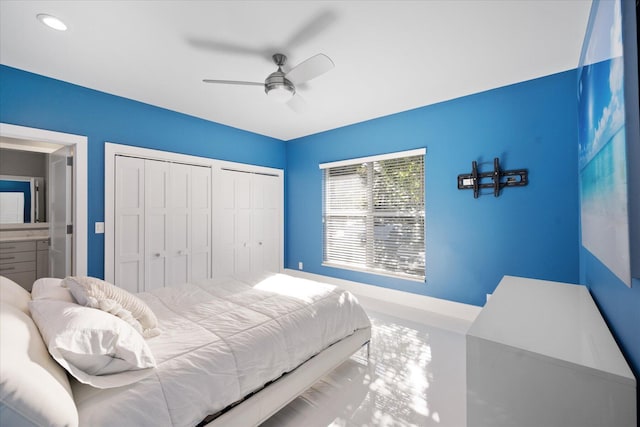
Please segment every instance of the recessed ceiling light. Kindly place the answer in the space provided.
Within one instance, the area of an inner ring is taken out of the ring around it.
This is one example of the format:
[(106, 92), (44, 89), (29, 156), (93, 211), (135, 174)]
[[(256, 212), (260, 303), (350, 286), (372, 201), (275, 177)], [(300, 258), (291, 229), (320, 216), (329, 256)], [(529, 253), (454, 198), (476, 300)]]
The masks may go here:
[(67, 26), (60, 19), (54, 16), (46, 14), (38, 14), (37, 17), (43, 24), (53, 29), (60, 31), (67, 31)]

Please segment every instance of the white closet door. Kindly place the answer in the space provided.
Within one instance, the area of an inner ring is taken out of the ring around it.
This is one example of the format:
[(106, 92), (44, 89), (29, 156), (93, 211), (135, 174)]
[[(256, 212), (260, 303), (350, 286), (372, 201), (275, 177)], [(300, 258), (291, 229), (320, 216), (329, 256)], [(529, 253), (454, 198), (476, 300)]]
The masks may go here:
[(225, 170), (221, 170), (219, 176), (220, 188), (216, 187), (217, 193), (216, 204), (218, 212), (216, 240), (214, 258), (216, 265), (216, 276), (234, 276), (240, 278), (249, 278), (252, 272), (252, 253), (251, 249), (252, 239), (251, 218), (251, 196), (252, 174)]
[(251, 259), (252, 263), (251, 267), (253, 275), (265, 272), (279, 272), (280, 268), (280, 212), (282, 204), (282, 196), (281, 180), (276, 176), (252, 174), (252, 217), (251, 226), (252, 232)]
[(219, 277), (233, 276), (235, 273), (235, 177), (238, 173), (224, 170), (216, 170), (214, 179), (216, 183), (215, 190), (215, 205), (213, 257), (214, 269), (214, 276)]
[(145, 199), (144, 160), (135, 158), (116, 156), (115, 163), (115, 284), (131, 292), (140, 292), (144, 290), (144, 203)]
[(215, 204), (216, 217), (214, 221), (215, 227), (214, 255), (214, 276), (234, 276), (241, 279), (250, 278), (268, 271), (279, 272), (281, 265), (281, 247), (280, 238), (282, 230), (281, 220), (283, 193), (281, 177), (252, 173), (224, 170), (216, 171)]
[(240, 278), (249, 278), (253, 270), (252, 265), (252, 250), (251, 207), (251, 190), (252, 174), (239, 172), (235, 172), (234, 183), (234, 250), (235, 254), (234, 265), (234, 274)]
[(191, 166), (191, 280), (194, 281), (211, 277), (211, 167), (205, 167)]
[(190, 275), (190, 267), (191, 263), (190, 256), (191, 224), (191, 166), (182, 164), (170, 163), (170, 199), (169, 203), (170, 219), (170, 245), (168, 257), (169, 266), (170, 284), (175, 285), (189, 282), (191, 278)]
[(170, 198), (169, 189), (169, 182), (170, 164), (166, 162), (150, 160), (144, 160), (145, 170), (145, 230), (144, 234), (145, 246), (145, 291), (168, 286), (169, 273), (168, 256), (170, 244), (169, 239), (169, 202)]

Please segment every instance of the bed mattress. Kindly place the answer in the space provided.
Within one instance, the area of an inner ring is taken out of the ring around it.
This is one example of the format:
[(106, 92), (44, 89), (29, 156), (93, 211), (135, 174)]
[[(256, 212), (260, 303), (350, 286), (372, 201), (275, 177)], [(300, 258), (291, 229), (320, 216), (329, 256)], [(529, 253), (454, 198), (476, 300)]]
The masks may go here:
[(290, 371), (331, 345), (359, 330), (370, 329), (370, 322), (365, 312), (351, 294), (334, 286), (278, 274), (248, 283), (230, 279), (204, 281), (138, 294), (153, 310), (158, 318), (162, 334), (147, 341), (159, 365), (151, 375), (132, 385), (113, 389), (98, 389), (75, 382), (72, 387), (80, 418), (80, 425), (102, 426), (115, 425), (194, 426), (209, 415), (220, 411)]

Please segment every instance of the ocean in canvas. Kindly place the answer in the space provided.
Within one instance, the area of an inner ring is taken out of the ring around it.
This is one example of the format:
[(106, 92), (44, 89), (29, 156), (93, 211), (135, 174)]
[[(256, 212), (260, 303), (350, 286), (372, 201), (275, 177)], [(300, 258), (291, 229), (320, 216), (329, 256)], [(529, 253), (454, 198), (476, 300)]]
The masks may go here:
[(611, 271), (624, 280), (630, 275), (629, 266), (629, 237), (627, 203), (627, 173), (625, 131), (623, 125), (581, 171), (581, 205), (582, 239), (583, 246), (600, 259)]

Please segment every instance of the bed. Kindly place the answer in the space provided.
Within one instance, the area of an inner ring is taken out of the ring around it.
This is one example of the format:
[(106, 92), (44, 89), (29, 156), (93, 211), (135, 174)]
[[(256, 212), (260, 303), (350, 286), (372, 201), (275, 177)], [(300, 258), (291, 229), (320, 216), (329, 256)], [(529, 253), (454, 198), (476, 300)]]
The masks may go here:
[[(0, 425), (59, 425), (248, 426), (260, 424), (368, 343), (371, 335), (371, 325), (366, 314), (353, 295), (336, 287), (280, 274), (276, 274), (249, 281), (241, 281), (231, 278), (201, 281), (129, 296), (141, 305), (128, 310), (127, 304), (103, 304), (117, 299), (83, 298), (72, 292), (75, 288), (59, 280), (47, 279), (45, 287), (35, 282), (32, 295), (3, 278), (0, 296)], [(101, 316), (98, 322), (117, 322), (118, 333), (93, 338), (102, 351), (114, 342), (128, 348), (98, 359), (84, 357), (76, 363), (78, 337), (86, 335), (86, 325), (91, 323), (81, 316), (73, 333), (62, 334), (56, 323), (63, 322), (65, 333), (75, 325), (68, 320), (75, 311)], [(63, 349), (61, 334), (75, 346)], [(135, 368), (122, 370), (122, 363), (134, 361)], [(133, 332), (129, 325), (142, 325)], [(60, 311), (62, 320), (52, 320)]]

